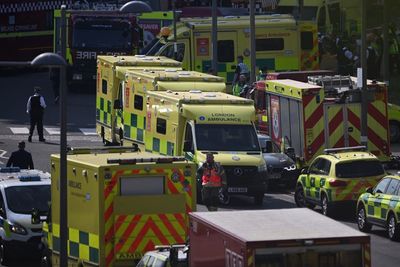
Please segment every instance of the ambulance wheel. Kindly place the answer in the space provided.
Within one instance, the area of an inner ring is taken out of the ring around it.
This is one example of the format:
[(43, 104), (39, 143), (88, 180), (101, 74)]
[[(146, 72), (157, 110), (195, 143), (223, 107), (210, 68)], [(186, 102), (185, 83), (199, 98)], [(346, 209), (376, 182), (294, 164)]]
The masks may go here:
[(363, 232), (368, 232), (371, 230), (372, 226), (369, 222), (368, 224), (366, 213), (365, 207), (362, 205), (360, 205), (359, 209), (358, 207), (357, 218), (357, 222), (359, 230)]
[(9, 253), (7, 248), (3, 241), (0, 241), (1, 242), (0, 245), (0, 263), (3, 265), (7, 265), (7, 264), (9, 260), (9, 255), (8, 255)]
[(306, 207), (307, 205), (307, 201), (306, 203), (303, 187), (300, 185), (299, 184), (296, 188), (294, 196), (297, 207)]
[(254, 196), (254, 204), (258, 206), (262, 206), (263, 204), (264, 197), (264, 193), (260, 193)]
[(396, 143), (400, 141), (400, 124), (396, 122), (390, 121), (389, 123), (390, 133), (390, 137), (391, 143)]
[(322, 194), (321, 198), (321, 202), (322, 214), (326, 216), (331, 217), (334, 215), (334, 208), (332, 204), (328, 202), (330, 201), (328, 199), (326, 195), (327, 194)]
[(387, 223), (387, 230), (389, 238), (394, 241), (399, 241), (400, 239), (400, 226), (395, 217), (393, 213), (390, 213)]

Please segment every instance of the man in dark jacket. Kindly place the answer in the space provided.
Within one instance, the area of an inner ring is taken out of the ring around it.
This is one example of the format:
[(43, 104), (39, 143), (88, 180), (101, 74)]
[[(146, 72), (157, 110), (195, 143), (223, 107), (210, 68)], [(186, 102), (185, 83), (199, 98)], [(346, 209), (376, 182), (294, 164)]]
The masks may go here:
[(30, 118), (30, 127), (28, 141), (32, 143), (32, 135), (36, 125), (37, 127), (38, 134), (39, 136), (39, 140), (40, 142), (44, 142), (45, 140), (43, 136), (43, 119), (44, 109), (46, 108), (46, 104), (44, 98), (44, 97), (39, 94), (40, 90), (40, 87), (34, 87), (34, 95), (30, 96), (27, 103), (27, 113), (29, 114)]
[(25, 151), (25, 142), (21, 140), (18, 145), (19, 150), (12, 152), (11, 156), (8, 161), (6, 166), (9, 167), (18, 167), (21, 169), (34, 169), (34, 166), (32, 158), (31, 153)]

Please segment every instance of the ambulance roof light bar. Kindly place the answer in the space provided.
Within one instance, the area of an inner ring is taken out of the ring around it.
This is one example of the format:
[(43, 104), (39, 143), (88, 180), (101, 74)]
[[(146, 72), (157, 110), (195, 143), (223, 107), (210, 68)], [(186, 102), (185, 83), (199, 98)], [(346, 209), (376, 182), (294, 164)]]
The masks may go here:
[(181, 161), (185, 161), (187, 160), (183, 157), (169, 157), (163, 158), (159, 157), (161, 158), (141, 158), (121, 159), (107, 159), (107, 164), (114, 164), (125, 165), (141, 163), (153, 163), (153, 162), (158, 164), (165, 163), (169, 163)]
[(107, 147), (69, 147), (68, 150), (68, 154), (70, 155), (85, 154), (91, 153), (90, 154), (113, 153), (136, 152), (140, 151), (140, 150), (137, 144), (132, 144), (132, 146), (130, 147), (113, 146)]
[(365, 151), (367, 150), (366, 146), (355, 146), (351, 147), (347, 147), (337, 148), (324, 149), (324, 153), (326, 154), (335, 153), (343, 152), (356, 151)]

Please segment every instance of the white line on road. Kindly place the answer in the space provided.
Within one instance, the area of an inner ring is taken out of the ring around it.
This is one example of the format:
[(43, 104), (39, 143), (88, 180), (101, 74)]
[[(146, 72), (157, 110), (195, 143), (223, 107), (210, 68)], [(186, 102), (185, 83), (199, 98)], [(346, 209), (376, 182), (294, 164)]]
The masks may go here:
[(97, 135), (96, 128), (79, 128), (81, 132), (85, 135)]
[[(4, 150), (0, 150), (0, 164), (6, 164), (7, 159), (8, 161), (8, 157), (7, 157), (4, 155), (8, 152)], [(6, 160), (4, 163), (3, 160), (3, 159)]]
[(60, 128), (56, 128), (46, 127), (45, 130), (49, 133), (47, 134), (54, 135), (60, 135)]
[(29, 129), (26, 127), (9, 127), (10, 129), (13, 133), (14, 134), (29, 134)]

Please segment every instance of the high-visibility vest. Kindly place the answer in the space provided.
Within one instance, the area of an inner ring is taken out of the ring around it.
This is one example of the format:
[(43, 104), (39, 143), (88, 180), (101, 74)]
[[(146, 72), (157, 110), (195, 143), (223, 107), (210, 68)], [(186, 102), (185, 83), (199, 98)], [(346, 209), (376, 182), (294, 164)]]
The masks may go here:
[(215, 168), (210, 168), (212, 169), (205, 168), (203, 172), (202, 180), (202, 184), (203, 186), (216, 187), (221, 187), (222, 185), (222, 181), (221, 176), (220, 176)]

